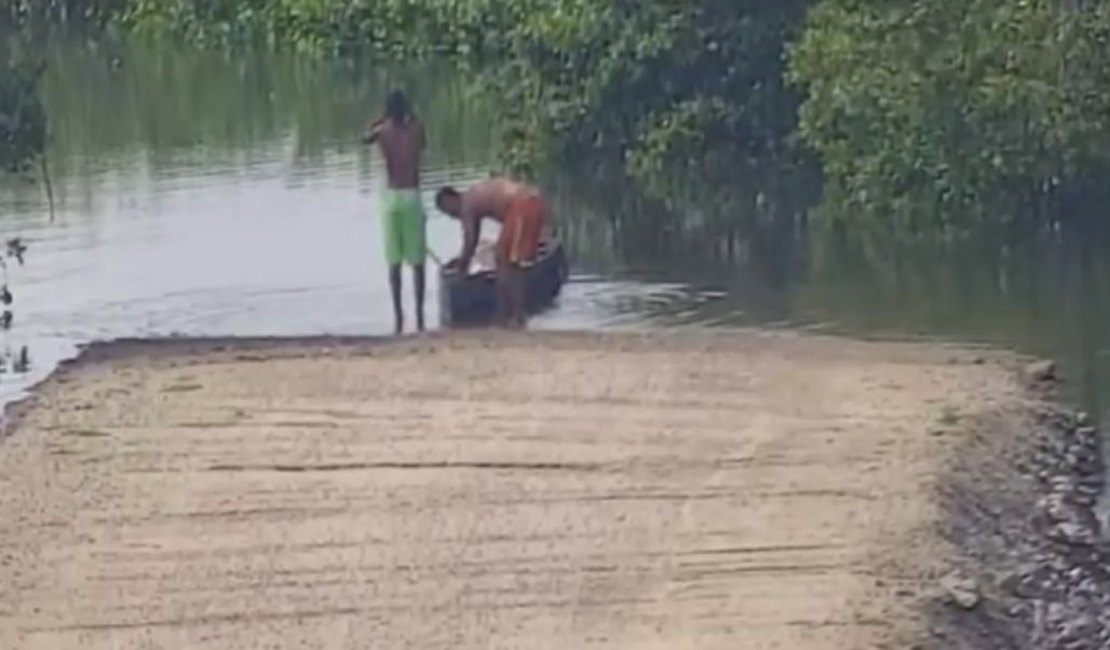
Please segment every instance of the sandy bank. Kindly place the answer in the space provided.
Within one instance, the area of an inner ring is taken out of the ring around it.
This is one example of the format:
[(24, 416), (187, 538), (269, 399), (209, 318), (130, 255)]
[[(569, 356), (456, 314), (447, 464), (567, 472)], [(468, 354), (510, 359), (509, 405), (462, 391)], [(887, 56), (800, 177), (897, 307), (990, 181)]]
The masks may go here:
[(950, 481), (954, 456), (984, 436), (995, 441), (1028, 429), (1035, 407), (1007, 357), (926, 345), (863, 343), (777, 334), (695, 335), (522, 335), (503, 338), (478, 333), (385, 343), (325, 341), (222, 346), (193, 343), (99, 347), (43, 385), (0, 451), (0, 647), (24, 649), (117, 648), (446, 648), (829, 649), (904, 648), (928, 636), (937, 579), (962, 552), (951, 543), (940, 482)]

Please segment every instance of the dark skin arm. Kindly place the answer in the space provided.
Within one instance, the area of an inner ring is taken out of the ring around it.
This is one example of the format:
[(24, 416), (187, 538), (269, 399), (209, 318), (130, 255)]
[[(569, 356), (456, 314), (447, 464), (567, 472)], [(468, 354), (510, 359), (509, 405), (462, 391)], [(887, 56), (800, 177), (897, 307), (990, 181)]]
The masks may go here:
[[(368, 124), (360, 140), (365, 144), (372, 144), (379, 138), (382, 128), (388, 117), (382, 116)], [(425, 129), (423, 123), (418, 121), (418, 133), (419, 147), (422, 151), (426, 146), (426, 140)]]
[(453, 268), (464, 274), (468, 271), (479, 241), (480, 229), (480, 216), (464, 203), (459, 219), (463, 232), (463, 242), (461, 251), (459, 256), (448, 263), (448, 268)]
[(381, 117), (368, 124), (361, 138), (362, 144), (373, 144), (378, 138), (382, 127), (385, 121), (386, 117)]

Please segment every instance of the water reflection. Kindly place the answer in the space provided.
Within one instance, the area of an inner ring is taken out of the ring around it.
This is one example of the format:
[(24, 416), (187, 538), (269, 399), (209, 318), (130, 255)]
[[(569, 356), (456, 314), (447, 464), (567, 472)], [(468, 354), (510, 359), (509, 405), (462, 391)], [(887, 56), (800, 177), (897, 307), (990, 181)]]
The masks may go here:
[[(12, 265), (10, 283), (19, 303), (11, 336), (27, 344), (37, 363), (22, 364), (18, 346), (8, 365), (26, 368), (19, 381), (0, 382), (0, 397), (8, 397), (45, 374), (60, 360), (91, 340), (143, 336), (386, 334), (391, 330), (389, 298), (376, 214), (384, 168), (375, 152), (356, 144), (364, 123), (378, 112), (391, 85), (404, 85), (428, 126), (430, 140), (425, 175), (430, 245), (438, 258), (450, 257), (459, 244), (458, 224), (434, 213), (430, 193), (444, 183), (464, 185), (487, 175), (494, 166), (489, 113), (469, 100), (465, 86), (451, 70), (433, 65), (392, 69), (348, 63), (316, 64), (277, 54), (249, 53), (230, 57), (129, 43), (70, 40), (53, 40), (44, 49), (49, 64), (42, 91), (52, 120), (50, 158), (57, 212), (51, 220), (42, 186), (20, 179), (0, 178), (0, 207), (6, 233), (23, 235), (33, 248), (26, 266)], [(604, 327), (623, 322), (644, 286), (637, 282), (571, 286), (558, 308), (536, 320), (535, 327)], [(437, 286), (429, 285), (428, 319), (437, 323)]]
[(11, 345), (6, 343), (0, 351), (0, 375), (6, 374), (21, 375), (27, 374), (31, 369), (31, 360), (30, 351), (27, 345), (22, 345), (15, 349)]
[[(45, 97), (52, 119), (51, 164), (55, 178), (56, 218), (51, 223), (42, 187), (16, 179), (0, 179), (0, 209), (7, 233), (26, 236), (34, 248), (26, 266), (12, 266), (11, 287), (19, 302), (11, 335), (30, 347), (25, 382), (0, 382), (0, 396), (44, 375), (57, 360), (88, 340), (149, 335), (267, 335), (388, 333), (389, 301), (375, 215), (383, 169), (375, 154), (357, 144), (356, 137), (391, 85), (404, 84), (429, 127), (430, 145), (425, 178), (431, 247), (443, 259), (458, 246), (457, 224), (435, 214), (429, 193), (443, 183), (464, 185), (496, 169), (490, 108), (471, 102), (465, 84), (451, 70), (432, 65), (397, 70), (348, 62), (326, 65), (257, 51), (229, 57), (133, 44), (58, 40), (49, 44)], [(549, 179), (562, 236), (572, 252), (573, 275), (556, 308), (533, 321), (536, 328), (723, 327), (750, 325), (985, 341), (1058, 358), (1074, 397), (1096, 411), (1107, 402), (1109, 349), (1107, 236), (1094, 233), (1023, 240), (995, 237), (948, 248), (898, 244), (892, 238), (814, 231), (802, 216), (815, 195), (811, 184), (786, 180), (774, 200), (754, 195), (731, 202), (687, 195), (666, 201), (647, 199), (604, 168), (590, 168), (588, 179), (566, 174)], [(428, 295), (429, 320), (437, 322), (434, 281)]]
[[(680, 201), (664, 208), (628, 194), (610, 181), (604, 191), (582, 191), (582, 183), (571, 179), (560, 196), (576, 260), (605, 275), (658, 288), (675, 282), (676, 293), (659, 293), (645, 299), (622, 293), (619, 311), (642, 315), (650, 324), (671, 327), (729, 327), (753, 325), (885, 338), (921, 338), (992, 344), (1058, 360), (1064, 373), (1066, 396), (1094, 414), (1102, 414), (1110, 399), (1110, 257), (1110, 231), (1098, 224), (1076, 223), (1040, 233), (1000, 231), (949, 243), (909, 239), (878, 227), (850, 232), (832, 230), (793, 211), (775, 218), (736, 217), (744, 225), (735, 232), (677, 228), (676, 223), (698, 223), (700, 218), (684, 219), (684, 210), (705, 211)], [(805, 187), (798, 193), (813, 196)]]

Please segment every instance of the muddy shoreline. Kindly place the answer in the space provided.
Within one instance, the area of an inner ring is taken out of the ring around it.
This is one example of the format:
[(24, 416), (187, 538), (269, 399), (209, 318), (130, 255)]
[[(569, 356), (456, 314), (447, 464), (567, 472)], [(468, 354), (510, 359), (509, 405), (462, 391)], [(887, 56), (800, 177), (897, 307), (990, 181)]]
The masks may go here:
[[(27, 388), (26, 394), (5, 404), (2, 410), (3, 423), (0, 427), (0, 443), (19, 428), (19, 424), (36, 403), (43, 387), (59, 382), (65, 382), (72, 373), (93, 364), (131, 359), (166, 360), (204, 357), (213, 358), (217, 355), (224, 355), (244, 361), (261, 360), (260, 353), (271, 359), (283, 355), (303, 355), (306, 348), (351, 351), (393, 341), (391, 336), (345, 336), (321, 335), (294, 337), (267, 336), (263, 337), (234, 337), (230, 336), (208, 337), (121, 338), (98, 341), (81, 345), (77, 355), (60, 361), (47, 376)], [(428, 338), (437, 335), (430, 333), (423, 337)]]
[[(895, 565), (876, 568), (875, 593), (887, 593), (891, 606), (876, 616), (922, 620), (908, 647), (944, 649), (1103, 649), (1110, 643), (1110, 551), (1093, 509), (1105, 482), (1100, 437), (1086, 418), (1058, 405), (1053, 379), (1023, 376), (1024, 359), (1005, 353), (930, 344), (910, 347), (948, 358), (947, 366), (974, 368), (992, 365), (1024, 385), (1025, 403), (1006, 403), (951, 417), (946, 413), (924, 433), (933, 445), (948, 445), (942, 470), (929, 480), (939, 514), (934, 533), (948, 548), (929, 557), (897, 558)], [(445, 350), (528, 351), (537, 340), (526, 336), (498, 338), (433, 334), (398, 341), (363, 337), (125, 340), (89, 345), (77, 358), (65, 363), (23, 399), (5, 408), (6, 432), (21, 428), (30, 414), (52, 408), (63, 401), (68, 385), (80, 383), (103, 368), (122, 367), (134, 381), (135, 372), (194, 374), (200, 366), (242, 367), (277, 363), (305, 363), (305, 359), (342, 364), (351, 359), (431, 354)], [(774, 354), (806, 353), (835, 360), (843, 352), (813, 343), (813, 336), (701, 335), (693, 349), (702, 353), (741, 347), (744, 355), (767, 354), (760, 347), (787, 344)], [(541, 340), (551, 354), (588, 348), (600, 341), (611, 350), (687, 349), (675, 337), (627, 334), (544, 333)], [(896, 346), (877, 349), (884, 353), (905, 351)], [(1023, 419), (1014, 420), (1012, 409), (1022, 410)], [(0, 457), (9, 443), (0, 438)], [(898, 620), (883, 623), (905, 629)], [(112, 388), (97, 394), (111, 396)]]

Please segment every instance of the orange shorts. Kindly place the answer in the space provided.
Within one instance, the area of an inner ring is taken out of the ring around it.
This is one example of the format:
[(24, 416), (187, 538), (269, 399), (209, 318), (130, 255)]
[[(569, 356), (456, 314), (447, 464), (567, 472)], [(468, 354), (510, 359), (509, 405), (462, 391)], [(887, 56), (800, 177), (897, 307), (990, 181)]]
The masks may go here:
[(503, 219), (497, 245), (498, 262), (519, 265), (525, 265), (536, 258), (543, 229), (549, 214), (546, 202), (538, 196), (523, 196), (515, 199), (510, 203)]

